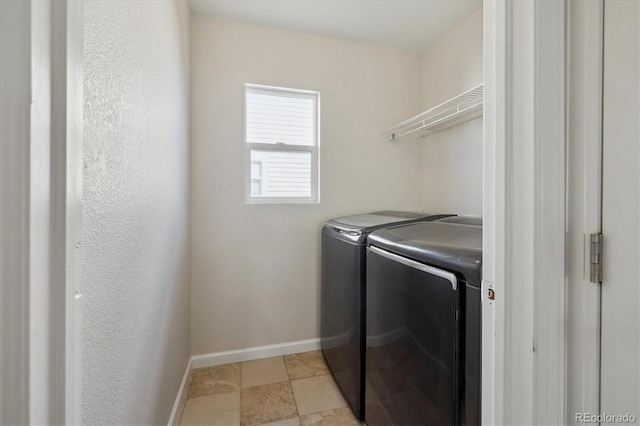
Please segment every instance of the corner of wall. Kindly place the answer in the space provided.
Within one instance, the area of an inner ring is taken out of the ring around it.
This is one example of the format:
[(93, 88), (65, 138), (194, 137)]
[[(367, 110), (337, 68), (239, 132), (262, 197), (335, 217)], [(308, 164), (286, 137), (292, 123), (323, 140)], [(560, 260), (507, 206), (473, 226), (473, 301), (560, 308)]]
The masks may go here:
[[(459, 214), (482, 215), (482, 126), (475, 120), (463, 125), (431, 135), (422, 141), (421, 152), (422, 162), (421, 197), (422, 207), (428, 210)], [(483, 79), (483, 8), (481, 7), (440, 39), (427, 48), (422, 55), (422, 106), (425, 110), (438, 105), (482, 83)]]
[(184, 375), (177, 394), (176, 397), (171, 414), (168, 421), (168, 426), (175, 426), (180, 424), (182, 414), (188, 395), (189, 386), (191, 382), (193, 374), (193, 365), (192, 358), (190, 358), (185, 369)]
[(422, 97), (423, 108), (430, 108), (450, 99), (465, 91), (474, 87), (483, 82), (483, 8), (481, 7), (449, 32), (430, 46), (423, 52), (422, 59), (423, 74)]

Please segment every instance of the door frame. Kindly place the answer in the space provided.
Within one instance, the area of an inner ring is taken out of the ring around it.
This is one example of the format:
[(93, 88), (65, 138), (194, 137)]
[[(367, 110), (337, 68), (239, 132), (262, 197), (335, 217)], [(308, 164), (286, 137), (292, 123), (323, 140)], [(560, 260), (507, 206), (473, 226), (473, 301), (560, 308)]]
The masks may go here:
[[(483, 273), (483, 424), (565, 424), (565, 91), (565, 2), (491, 0), (484, 2), (484, 76), (485, 80), (483, 186), (484, 192)], [(490, 289), (496, 300), (489, 299)]]
[(82, 298), (80, 278), (82, 231), (82, 212), (84, 117), (84, 2), (72, 0), (51, 1), (52, 12), (51, 17), (52, 26), (51, 39), (52, 96), (51, 133), (52, 141), (51, 172), (52, 223), (50, 228), (52, 244), (51, 292), (54, 296), (51, 300), (53, 317), (51, 327), (52, 359), (58, 364), (53, 370), (50, 396), (52, 404), (51, 417), (54, 423), (81, 424), (82, 320)]
[(13, 60), (0, 62), (0, 71), (8, 77), (0, 88), (2, 151), (0, 162), (3, 189), (1, 195), (2, 288), (0, 294), (2, 309), (0, 407), (0, 424), (81, 424), (81, 319), (78, 277), (82, 223), (83, 73), (83, 2), (71, 0), (48, 1), (30, 0), (8, 0), (1, 2), (2, 48)]
[[(484, 137), (483, 348), (483, 423), (564, 423), (565, 356), (564, 259), (565, 168), (564, 133), (564, 2), (490, 0), (484, 2), (484, 54), (485, 96)], [(62, 346), (52, 345), (51, 371), (63, 364), (62, 374), (48, 383), (52, 423), (80, 424), (80, 301), (77, 297), (82, 197), (82, 2), (66, 0), (52, 3), (52, 48), (48, 63), (57, 82), (51, 88), (53, 110), (52, 141), (55, 151), (51, 157), (53, 188), (51, 195), (52, 223), (49, 231), (52, 247), (65, 249), (50, 256), (52, 264), (49, 288), (58, 297), (51, 299), (52, 325), (46, 332), (50, 339)], [(12, 235), (2, 235), (20, 246), (18, 265), (29, 265), (30, 233), (23, 228), (13, 228), (15, 216), (5, 216), (5, 199), (3, 194), (3, 229), (13, 229)], [(9, 143), (8, 152), (12, 149), (23, 159), (30, 141), (28, 132)], [(19, 185), (14, 199), (23, 202), (31, 196), (29, 185)], [(17, 324), (28, 324), (22, 311), (16, 316)], [(22, 339), (19, 350), (28, 353), (29, 344)], [(17, 176), (23, 183), (30, 178), (22, 170)], [(28, 394), (25, 401), (30, 411), (34, 410)], [(33, 206), (27, 202), (20, 207), (26, 212)], [(489, 300), (488, 289), (495, 291), (495, 300)], [(28, 273), (19, 280), (30, 285)], [(4, 349), (7, 335), (2, 335)]]
[(568, 5), (567, 134), (567, 275), (567, 295), (571, 303), (567, 308), (567, 361), (567, 413), (565, 424), (576, 424), (576, 413), (600, 413), (600, 308), (601, 284), (590, 282), (589, 272), (589, 234), (601, 232), (602, 147), (602, 107), (604, 16), (604, 0), (569, 0)]
[(8, 1), (0, 3), (0, 51), (11, 57), (11, 61), (0, 61), (0, 73), (3, 77), (0, 86), (0, 174), (2, 189), (0, 193), (0, 263), (1, 269), (0, 302), (0, 347), (2, 351), (0, 361), (0, 424), (27, 424), (29, 417), (28, 405), (24, 404), (29, 392), (29, 273), (30, 266), (29, 259), (30, 154), (29, 145), (31, 131), (29, 117), (31, 93), (31, 58), (30, 7), (26, 2)]
[(636, 0), (604, 0), (604, 18), (602, 94), (602, 196), (602, 228), (604, 244), (602, 272), (600, 322), (600, 413), (607, 425), (621, 421), (611, 414), (621, 414), (634, 417), (634, 424), (640, 415), (640, 317), (638, 310), (640, 295), (638, 286), (639, 236), (638, 220), (640, 216), (640, 174), (636, 171), (639, 158), (638, 141), (640, 137), (640, 86), (638, 78), (640, 71), (640, 3)]

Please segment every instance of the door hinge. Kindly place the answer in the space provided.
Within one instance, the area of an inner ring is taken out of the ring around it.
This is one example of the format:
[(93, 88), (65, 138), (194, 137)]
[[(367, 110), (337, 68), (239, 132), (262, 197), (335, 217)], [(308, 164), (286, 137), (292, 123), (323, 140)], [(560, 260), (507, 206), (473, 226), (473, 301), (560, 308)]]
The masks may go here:
[(603, 239), (603, 235), (600, 233), (594, 233), (590, 235), (590, 281), (594, 283), (602, 283), (602, 261)]

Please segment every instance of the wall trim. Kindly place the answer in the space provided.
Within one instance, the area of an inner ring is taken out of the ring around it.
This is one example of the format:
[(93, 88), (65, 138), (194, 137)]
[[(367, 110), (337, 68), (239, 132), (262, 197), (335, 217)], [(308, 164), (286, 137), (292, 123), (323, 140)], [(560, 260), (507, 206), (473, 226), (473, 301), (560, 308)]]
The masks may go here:
[(320, 338), (311, 339), (284, 343), (250, 348), (212, 353), (192, 356), (191, 360), (192, 368), (201, 368), (220, 365), (230, 363), (247, 361), (277, 356), (286, 355), (303, 352), (318, 350), (320, 349)]
[(187, 398), (189, 385), (191, 381), (193, 368), (192, 367), (192, 358), (190, 358), (187, 364), (180, 387), (179, 388), (168, 423), (169, 426), (174, 426), (179, 424), (181, 419), (181, 415)]
[(231, 363), (248, 361), (272, 357), (311, 351), (320, 350), (320, 338), (311, 339), (249, 348), (236, 350), (218, 352), (192, 356), (188, 362), (185, 371), (180, 387), (178, 391), (168, 423), (169, 426), (179, 425), (182, 411), (187, 398), (189, 385), (191, 381), (193, 369), (209, 367)]

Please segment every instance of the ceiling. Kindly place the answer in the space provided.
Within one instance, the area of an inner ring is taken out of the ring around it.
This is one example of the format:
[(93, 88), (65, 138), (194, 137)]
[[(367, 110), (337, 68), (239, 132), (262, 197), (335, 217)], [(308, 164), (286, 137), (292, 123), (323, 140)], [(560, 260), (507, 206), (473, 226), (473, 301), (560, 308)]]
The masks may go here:
[(482, 0), (190, 0), (192, 12), (196, 14), (288, 30), (406, 49), (422, 51), (445, 34), (482, 5)]

